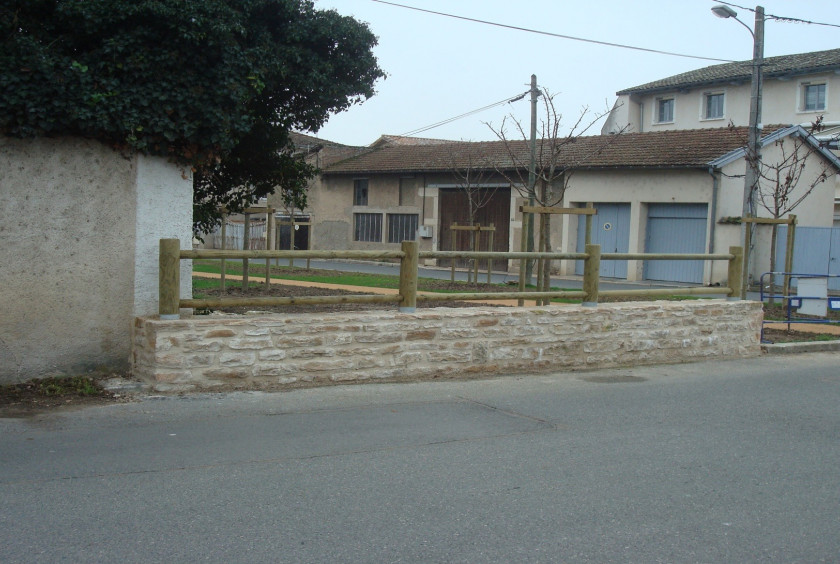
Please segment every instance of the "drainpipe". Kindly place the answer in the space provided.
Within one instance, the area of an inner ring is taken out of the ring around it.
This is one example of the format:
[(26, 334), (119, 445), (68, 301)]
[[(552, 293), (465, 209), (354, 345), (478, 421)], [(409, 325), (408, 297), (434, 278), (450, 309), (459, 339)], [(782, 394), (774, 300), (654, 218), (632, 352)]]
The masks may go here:
[(427, 180), (427, 176), (424, 172), (423, 177), (423, 194), (422, 198), (421, 221), (421, 225), (425, 225), (426, 196)]
[(639, 130), (638, 128), (639, 133), (645, 132), (644, 131), (644, 121), (645, 117), (644, 112), (644, 104), (643, 102), (639, 102)]
[[(716, 218), (717, 214), (718, 195), (720, 183), (720, 170), (714, 167), (709, 167), (708, 172), (712, 177), (713, 183), (710, 215), (712, 219), (709, 230), (710, 234), (708, 254), (713, 254), (715, 251), (715, 236), (717, 220)], [(714, 279), (713, 271), (716, 261), (710, 261), (710, 284)]]

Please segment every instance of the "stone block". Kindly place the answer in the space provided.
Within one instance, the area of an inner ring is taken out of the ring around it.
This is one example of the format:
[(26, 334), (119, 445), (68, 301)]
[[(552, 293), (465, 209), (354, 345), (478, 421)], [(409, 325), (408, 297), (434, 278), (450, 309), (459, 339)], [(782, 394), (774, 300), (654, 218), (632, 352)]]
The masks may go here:
[(249, 366), (254, 364), (256, 360), (256, 353), (252, 352), (248, 352), (246, 353), (223, 353), (219, 355), (219, 364), (224, 367), (230, 367)]
[(262, 338), (243, 338), (233, 339), (228, 342), (227, 345), (230, 349), (237, 350), (253, 350), (269, 348), (273, 346), (272, 340), (267, 337)]

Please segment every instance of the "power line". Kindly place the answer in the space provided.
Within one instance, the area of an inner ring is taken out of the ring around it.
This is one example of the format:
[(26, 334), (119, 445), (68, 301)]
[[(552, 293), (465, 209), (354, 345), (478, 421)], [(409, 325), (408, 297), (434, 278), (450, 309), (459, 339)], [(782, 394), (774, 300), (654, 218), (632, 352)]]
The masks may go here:
[[(840, 25), (836, 24), (820, 22), (816, 22), (793, 17), (779, 16), (771, 14), (766, 14), (764, 18), (785, 22), (798, 23), (840, 28)], [(713, 0), (714, 2), (754, 13), (755, 9), (743, 6), (722, 0)]]
[(448, 124), (455, 121), (498, 106), (520, 100), (526, 96), (531, 90), (506, 98), (500, 101), (467, 112), (426, 126), (404, 133), (400, 135), (402, 137), (414, 135)]
[(415, 7), (382, 0), (371, 0), (374, 2), (417, 11), (488, 25), (543, 35), (576, 41), (653, 53), (709, 61), (730, 63), (735, 61), (727, 59), (723, 59), (699, 56), (666, 51), (608, 42), (560, 34), (504, 24), (425, 9)]

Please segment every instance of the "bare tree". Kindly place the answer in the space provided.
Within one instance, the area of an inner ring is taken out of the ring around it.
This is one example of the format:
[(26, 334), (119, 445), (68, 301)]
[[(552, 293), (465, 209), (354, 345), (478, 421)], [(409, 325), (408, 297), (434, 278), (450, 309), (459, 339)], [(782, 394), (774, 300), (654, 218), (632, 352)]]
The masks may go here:
[[(578, 143), (589, 130), (611, 111), (607, 109), (594, 115), (586, 106), (571, 126), (567, 135), (561, 137), (560, 132), (564, 127), (562, 114), (556, 109), (555, 100), (556, 94), (551, 94), (547, 88), (540, 88), (542, 102), (542, 116), (537, 125), (535, 165), (535, 183), (533, 194), (529, 189), (529, 174), (530, 152), (522, 149), (528, 146), (530, 139), (522, 122), (513, 116), (506, 116), (498, 128), (486, 124), (504, 145), (510, 161), (509, 166), (496, 165), (497, 171), (503, 176), (525, 197), (543, 207), (551, 207), (560, 204), (563, 200), (573, 174), (584, 162), (605, 150), (618, 135), (626, 131), (626, 127), (614, 135), (591, 137), (595, 143)], [(552, 220), (550, 214), (541, 214), (539, 237), (539, 252), (551, 252), (551, 240)], [(546, 260), (538, 277), (538, 287), (548, 289), (550, 284), (550, 263)], [(533, 241), (528, 241), (528, 250), (534, 249)], [(507, 127), (512, 123), (514, 134), (510, 134)]]
[[(795, 210), (816, 188), (837, 173), (830, 164), (817, 158), (817, 152), (810, 142), (815, 132), (821, 128), (822, 115), (810, 127), (805, 137), (797, 135), (776, 140), (774, 144), (781, 157), (773, 163), (762, 159), (759, 168), (760, 183), (756, 191), (757, 203), (768, 212), (772, 218), (779, 219)], [(776, 261), (777, 225), (773, 223), (771, 236), (770, 271), (776, 271)], [(815, 176), (807, 175), (807, 183), (801, 183), (807, 167), (811, 161), (818, 171)]]
[[(453, 152), (450, 156), (451, 161), (450, 168), (455, 181), (456, 188), (463, 193), (467, 200), (468, 226), (475, 226), (478, 212), (490, 202), (498, 189), (498, 183), (488, 187), (488, 182), (494, 173), (487, 156), (482, 152), (480, 145), (464, 143), (458, 147), (458, 155)], [(476, 231), (469, 231), (469, 251), (474, 252), (480, 236)], [(468, 269), (468, 280), (472, 275), (473, 269)], [(452, 237), (457, 236), (454, 231)]]

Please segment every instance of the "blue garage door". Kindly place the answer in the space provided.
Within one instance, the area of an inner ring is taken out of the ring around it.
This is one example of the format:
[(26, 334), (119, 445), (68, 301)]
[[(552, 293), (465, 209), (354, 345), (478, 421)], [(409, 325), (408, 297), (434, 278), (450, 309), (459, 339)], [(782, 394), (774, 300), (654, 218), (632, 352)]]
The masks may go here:
[[(706, 246), (707, 204), (649, 204), (648, 209), (648, 216), (645, 251), (649, 253), (705, 253)], [(704, 261), (645, 261), (644, 278), (650, 280), (695, 283), (703, 283)]]
[[(806, 227), (798, 226), (795, 233), (793, 269), (793, 273), (804, 274), (821, 274), (840, 275), (840, 228)], [(784, 271), (786, 247), (787, 225), (780, 225), (777, 232), (776, 255), (776, 271)], [(840, 290), (840, 278), (828, 278), (828, 290)], [(796, 287), (798, 280), (794, 279), (791, 284)], [(775, 283), (781, 284), (781, 277)]]
[[(601, 253), (628, 253), (629, 245), (630, 219), (630, 204), (602, 203), (594, 203), (597, 213), (593, 216), (592, 227), (592, 243), (601, 245)], [(611, 278), (627, 278), (627, 261), (607, 261), (601, 260), (600, 276)], [(577, 252), (584, 252), (585, 242), (585, 218), (579, 215), (577, 239)], [(576, 261), (576, 274), (583, 275), (583, 261)]]

